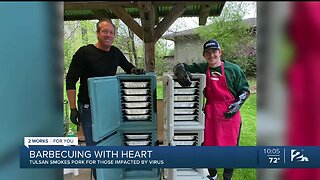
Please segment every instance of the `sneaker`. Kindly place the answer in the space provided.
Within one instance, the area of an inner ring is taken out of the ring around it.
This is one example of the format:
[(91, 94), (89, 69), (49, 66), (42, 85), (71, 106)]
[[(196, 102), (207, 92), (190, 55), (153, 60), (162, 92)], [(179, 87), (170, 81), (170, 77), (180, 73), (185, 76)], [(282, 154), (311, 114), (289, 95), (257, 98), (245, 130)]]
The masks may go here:
[(212, 177), (208, 175), (206, 178), (206, 180), (218, 180), (217, 175), (217, 174), (213, 177)]

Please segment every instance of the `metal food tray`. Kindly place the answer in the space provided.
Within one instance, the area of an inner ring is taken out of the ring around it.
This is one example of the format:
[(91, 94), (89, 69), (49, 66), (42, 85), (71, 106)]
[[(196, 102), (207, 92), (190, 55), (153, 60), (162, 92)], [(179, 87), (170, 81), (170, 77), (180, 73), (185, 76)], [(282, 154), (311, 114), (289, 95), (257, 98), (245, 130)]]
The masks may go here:
[(188, 94), (192, 95), (196, 93), (197, 88), (186, 88), (184, 89), (174, 89), (174, 94), (184, 94), (182, 95)]
[(195, 143), (195, 141), (174, 141), (176, 146), (183, 145), (194, 145)]
[(195, 139), (195, 136), (189, 135), (176, 135), (172, 138), (175, 140), (184, 140), (188, 141), (189, 140), (190, 141)]
[(145, 140), (149, 138), (151, 136), (147, 134), (143, 134), (141, 135), (125, 135), (126, 138), (132, 140)]
[(149, 96), (123, 96), (124, 100), (127, 101), (140, 102), (144, 102), (148, 100)]
[(126, 141), (125, 144), (131, 146), (147, 146), (151, 144), (151, 142), (149, 141)]
[(191, 108), (195, 106), (195, 102), (175, 102), (174, 105), (174, 107), (182, 107), (189, 108), (187, 107)]
[(195, 119), (196, 115), (175, 115), (174, 118), (175, 121), (185, 121), (183, 120), (187, 121), (191, 121)]
[(151, 104), (149, 102), (145, 102), (131, 103), (126, 103), (128, 102), (124, 103), (124, 106), (127, 108), (146, 108)]
[(193, 113), (197, 110), (195, 109), (174, 109), (174, 114), (195, 114)]
[(149, 93), (149, 89), (123, 89), (124, 93), (124, 94), (129, 95), (145, 95)]
[(150, 116), (151, 115), (126, 115), (125, 117), (129, 120), (134, 120), (132, 121), (137, 120), (148, 120)]
[(140, 114), (147, 114), (149, 111), (149, 109), (124, 109), (125, 113), (130, 115), (131, 113), (131, 115)]
[[(191, 85), (188, 87), (196, 87), (197, 83), (197, 81), (192, 81)], [(174, 83), (174, 87), (180, 87), (178, 88), (182, 87), (176, 80)]]
[(148, 82), (122, 82), (123, 86), (126, 88), (144, 88), (148, 86)]
[(186, 96), (180, 95), (182, 96), (174, 96), (174, 101), (195, 101), (195, 100), (197, 96), (196, 95)]

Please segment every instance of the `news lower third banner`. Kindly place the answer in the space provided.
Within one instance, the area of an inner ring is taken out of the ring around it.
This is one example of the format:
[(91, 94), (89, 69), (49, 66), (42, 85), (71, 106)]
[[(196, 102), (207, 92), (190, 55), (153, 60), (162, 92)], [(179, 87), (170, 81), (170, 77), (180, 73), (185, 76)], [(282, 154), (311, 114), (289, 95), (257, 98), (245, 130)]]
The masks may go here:
[(23, 168), (139, 168), (207, 168), (211, 167), (220, 168), (309, 168), (320, 168), (320, 147), (316, 146), (243, 146), (234, 147), (194, 146), (58, 146), (51, 145), (45, 146), (38, 146), (21, 147), (20, 152), (20, 167)]

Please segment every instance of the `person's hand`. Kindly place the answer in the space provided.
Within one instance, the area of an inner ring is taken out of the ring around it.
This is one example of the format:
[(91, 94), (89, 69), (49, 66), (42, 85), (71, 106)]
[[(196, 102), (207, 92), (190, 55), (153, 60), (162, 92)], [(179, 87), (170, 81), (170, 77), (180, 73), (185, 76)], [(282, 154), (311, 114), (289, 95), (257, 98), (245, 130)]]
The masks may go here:
[(233, 117), (240, 109), (241, 107), (249, 96), (250, 94), (249, 92), (245, 91), (243, 91), (239, 96), (235, 102), (230, 105), (229, 104), (228, 111), (224, 113), (224, 117), (227, 119), (229, 119)]
[(146, 74), (145, 70), (144, 69), (134, 68), (131, 70), (132, 73), (137, 75)]
[(177, 64), (173, 69), (173, 71), (174, 73), (177, 78), (177, 82), (183, 87), (188, 87), (192, 84), (191, 80), (192, 76), (190, 72), (186, 71), (183, 64), (181, 63)]
[(76, 125), (80, 125), (81, 121), (80, 119), (78, 110), (75, 108), (73, 109), (71, 109), (70, 119), (72, 123)]
[(228, 108), (229, 109), (228, 111), (224, 113), (225, 118), (228, 119), (232, 118), (239, 110), (241, 106), (240, 105), (238, 102), (234, 102), (236, 103), (232, 103)]

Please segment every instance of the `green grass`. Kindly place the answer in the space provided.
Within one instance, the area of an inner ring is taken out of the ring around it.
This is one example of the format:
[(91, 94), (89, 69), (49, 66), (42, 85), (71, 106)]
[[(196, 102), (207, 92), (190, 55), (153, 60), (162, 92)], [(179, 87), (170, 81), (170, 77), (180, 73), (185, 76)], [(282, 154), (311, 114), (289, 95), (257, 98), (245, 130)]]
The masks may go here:
[[(77, 126), (70, 121), (69, 117), (70, 112), (69, 108), (70, 110), (69, 101), (68, 104), (63, 108), (68, 108), (68, 112), (69, 114), (66, 114), (66, 110), (64, 109), (64, 118), (67, 118), (69, 121), (69, 128), (71, 128), (72, 132), (76, 133), (77, 131)], [(66, 83), (64, 83), (64, 100), (68, 100), (66, 92)], [(80, 83), (78, 82), (76, 85), (76, 94), (78, 94), (78, 90), (79, 90)]]
[[(256, 94), (251, 94), (250, 96), (245, 103), (241, 108), (242, 124), (240, 138), (240, 146), (256, 146)], [(252, 169), (247, 168), (243, 169), (235, 169), (234, 173), (233, 180), (255, 180), (256, 178), (256, 169)], [(222, 178), (222, 171), (221, 168), (218, 172), (218, 176)]]
[[(256, 146), (256, 89), (256, 81), (253, 77), (248, 79), (249, 82), (251, 93), (249, 97), (242, 107), (241, 108), (242, 125), (241, 129), (240, 140), (240, 146)], [(256, 179), (256, 169), (251, 169), (248, 168), (244, 169), (235, 169), (234, 171), (233, 180), (252, 180)], [(163, 86), (162, 81), (157, 80), (157, 98), (162, 100), (163, 96)], [(219, 179), (223, 179), (223, 169), (219, 167), (218, 172)]]
[[(256, 85), (256, 80), (252, 78), (248, 79), (250, 85), (251, 93), (249, 97), (246, 102), (245, 102), (241, 108), (242, 125), (241, 129), (240, 140), (240, 146), (256, 146), (256, 93), (255, 89)], [(235, 169), (234, 171), (233, 180), (255, 180), (256, 178), (256, 169), (243, 168), (241, 169)], [(223, 179), (223, 169), (218, 169), (218, 175), (219, 179)]]
[(158, 80), (157, 83), (157, 99), (163, 99), (163, 82)]

